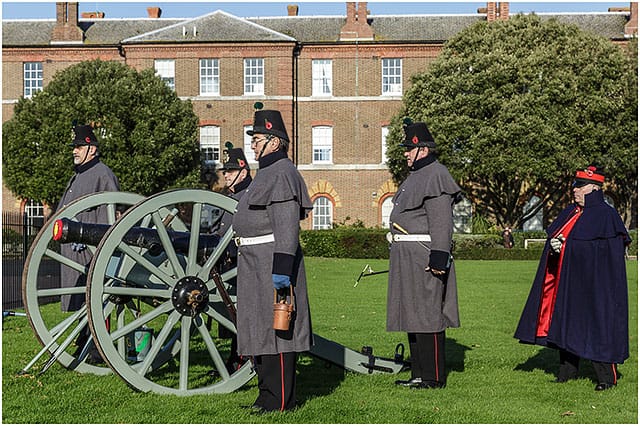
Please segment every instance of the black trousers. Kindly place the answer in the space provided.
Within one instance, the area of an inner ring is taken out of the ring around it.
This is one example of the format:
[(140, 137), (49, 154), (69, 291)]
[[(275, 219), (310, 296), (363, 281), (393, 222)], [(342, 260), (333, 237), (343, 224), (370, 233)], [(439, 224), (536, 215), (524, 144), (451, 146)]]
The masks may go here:
[[(579, 356), (564, 350), (559, 350), (560, 356), (560, 367), (558, 377), (558, 381), (564, 381), (576, 378), (578, 373), (580, 358)], [(618, 372), (617, 374), (616, 364), (591, 361), (597, 378), (598, 383), (603, 383), (613, 385), (617, 384)]]
[(442, 384), (446, 384), (445, 362), (445, 331), (434, 333), (408, 333), (408, 338), (411, 356), (411, 364), (412, 378), (420, 378), (424, 381), (434, 381)]
[(259, 394), (257, 399), (254, 404), (259, 406), (268, 411), (283, 411), (295, 408), (296, 404), (295, 393), (297, 352), (288, 352), (271, 355), (260, 355), (254, 357), (254, 362), (255, 368), (258, 378), (258, 384)]

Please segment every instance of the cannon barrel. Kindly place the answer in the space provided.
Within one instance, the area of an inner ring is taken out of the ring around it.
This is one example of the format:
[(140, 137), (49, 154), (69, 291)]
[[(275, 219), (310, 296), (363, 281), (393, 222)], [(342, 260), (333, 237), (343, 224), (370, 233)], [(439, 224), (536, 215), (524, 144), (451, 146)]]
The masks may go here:
[[(60, 218), (53, 225), (53, 239), (61, 243), (79, 243), (97, 246), (110, 228), (108, 224), (92, 224), (74, 221), (67, 218)], [(123, 236), (122, 241), (129, 245), (148, 249), (151, 255), (156, 256), (164, 251), (158, 232), (153, 228), (133, 227)], [(183, 254), (188, 252), (191, 233), (167, 230), (171, 242), (176, 251)], [(198, 258), (212, 253), (221, 238), (210, 234), (200, 234), (198, 241)]]

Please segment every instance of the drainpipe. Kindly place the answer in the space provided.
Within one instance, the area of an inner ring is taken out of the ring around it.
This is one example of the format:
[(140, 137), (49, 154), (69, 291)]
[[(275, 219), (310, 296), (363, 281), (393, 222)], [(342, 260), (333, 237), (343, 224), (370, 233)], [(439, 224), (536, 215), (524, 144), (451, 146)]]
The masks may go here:
[(292, 97), (292, 122), (293, 138), (292, 138), (294, 146), (293, 153), (293, 161), (297, 168), (298, 165), (298, 148), (299, 144), (298, 129), (298, 109), (299, 73), (299, 57), (301, 52), (302, 46), (300, 42), (297, 42), (293, 50), (292, 61), (293, 74), (292, 89), (293, 96)]

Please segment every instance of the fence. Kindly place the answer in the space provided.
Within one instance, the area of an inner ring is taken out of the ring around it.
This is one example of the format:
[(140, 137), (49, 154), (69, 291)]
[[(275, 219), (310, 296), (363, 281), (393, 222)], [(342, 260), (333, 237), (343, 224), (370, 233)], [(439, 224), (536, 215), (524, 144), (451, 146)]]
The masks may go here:
[[(23, 304), (21, 292), (22, 282), (22, 273), (30, 246), (35, 237), (43, 225), (43, 218), (29, 218), (26, 213), (8, 212), (2, 212), (2, 305), (3, 311), (22, 308)], [(51, 287), (59, 287), (60, 283), (59, 268), (51, 267), (46, 273)]]

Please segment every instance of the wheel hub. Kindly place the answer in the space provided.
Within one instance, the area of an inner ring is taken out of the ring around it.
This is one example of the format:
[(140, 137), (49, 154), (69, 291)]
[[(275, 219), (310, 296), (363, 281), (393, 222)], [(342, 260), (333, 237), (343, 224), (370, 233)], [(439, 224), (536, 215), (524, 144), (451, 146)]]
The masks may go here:
[(176, 284), (172, 292), (172, 302), (175, 309), (183, 315), (195, 316), (204, 311), (209, 301), (209, 292), (204, 282), (197, 277), (191, 276), (187, 276), (180, 279)]

